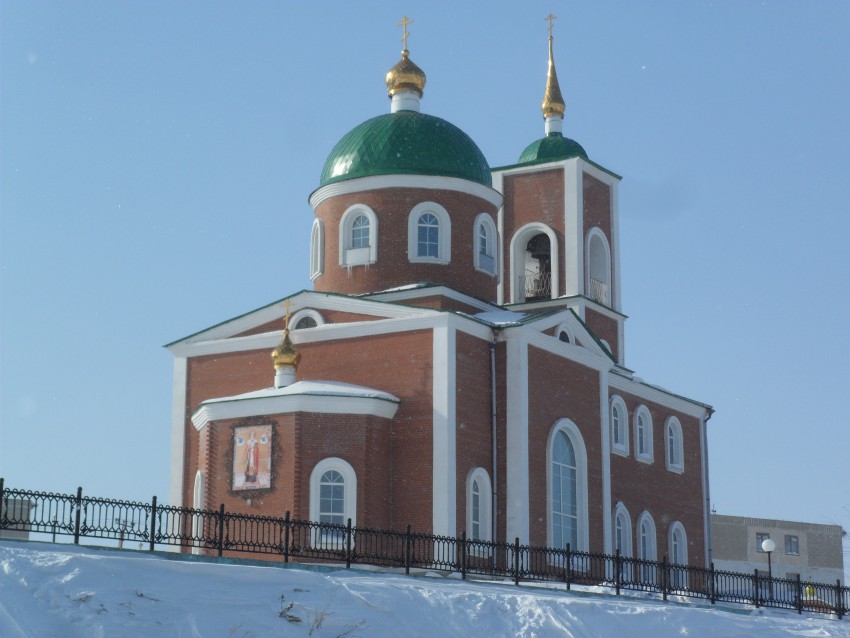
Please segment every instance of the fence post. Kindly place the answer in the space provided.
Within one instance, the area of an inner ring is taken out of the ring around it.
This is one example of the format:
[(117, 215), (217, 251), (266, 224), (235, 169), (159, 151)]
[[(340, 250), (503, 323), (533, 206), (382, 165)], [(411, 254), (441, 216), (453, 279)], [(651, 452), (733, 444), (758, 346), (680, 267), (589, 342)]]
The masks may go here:
[(0, 477), (0, 529), (4, 528), (3, 527), (3, 521), (7, 515), (6, 507), (4, 507), (4, 496), (3, 498), (4, 490), (4, 478)]
[(514, 546), (514, 579), (515, 585), (519, 586), (519, 577), (520, 557), (519, 559), (520, 544), (519, 537), (516, 536)]
[(758, 571), (757, 567), (754, 571), (753, 579), (754, 587), (753, 599), (756, 608), (760, 608), (760, 602), (759, 579)]
[(796, 585), (795, 604), (798, 614), (802, 614), (803, 606), (802, 588), (800, 575), (799, 572), (796, 576)]
[(156, 526), (157, 506), (157, 497), (154, 495), (152, 499), (150, 532), (149, 551), (153, 552), (155, 544), (155, 536), (157, 525)]
[(668, 595), (669, 568), (667, 560), (667, 555), (664, 553), (662, 561), (662, 576), (661, 580), (662, 592), (663, 601), (667, 601)]
[(714, 605), (716, 600), (716, 576), (715, 567), (713, 561), (710, 564), (710, 581), (709, 585), (710, 591), (709, 590), (711, 604)]
[(619, 596), (620, 595), (621, 581), (621, 553), (618, 547), (615, 552), (615, 587), (616, 595)]
[(225, 513), (224, 506), (223, 502), (220, 506), (218, 514), (218, 557), (222, 557), (223, 553), (224, 539), (224, 519)]
[(290, 511), (286, 511), (284, 523), (284, 562), (287, 563), (289, 562), (290, 530)]
[(836, 579), (836, 605), (835, 610), (839, 620), (843, 618), (844, 613), (843, 600), (843, 595), (841, 583), (840, 579)]
[(566, 586), (568, 592), (571, 589), (572, 569), (571, 544), (567, 542), (566, 549)]
[(75, 519), (74, 540), (74, 544), (79, 545), (80, 533), (81, 507), (82, 495), (82, 487), (78, 487), (76, 495), (75, 504)]
[(405, 539), (405, 571), (406, 575), (410, 575), (410, 567), (411, 545), (411, 526), (409, 523), (406, 528)]
[(346, 569), (350, 569), (351, 565), (351, 557), (352, 535), (352, 521), (349, 517), (347, 520), (346, 547)]
[(461, 570), (462, 578), (464, 581), (466, 576), (467, 550), (467, 546), (466, 529), (462, 533), (461, 561)]

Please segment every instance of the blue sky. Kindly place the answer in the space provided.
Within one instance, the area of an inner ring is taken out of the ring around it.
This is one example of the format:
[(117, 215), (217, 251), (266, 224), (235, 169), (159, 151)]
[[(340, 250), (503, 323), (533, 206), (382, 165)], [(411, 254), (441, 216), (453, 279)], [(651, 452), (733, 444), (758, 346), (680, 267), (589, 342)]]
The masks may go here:
[(544, 130), (539, 107), (546, 79), (546, 13), (555, 13), (555, 57), (567, 108), (564, 133), (582, 143), (591, 159), (620, 175), (621, 264), (626, 325), (626, 363), (645, 379), (715, 406), (709, 434), (713, 502), (719, 512), (850, 525), (850, 429), (847, 425), (849, 331), (850, 203), (850, 2), (526, 2), (522, 3), (130, 2), (39, 3), (5, 0), (0, 7), (0, 475), (14, 486), (65, 492), (82, 485), (91, 494), (136, 499), (167, 495), (172, 361), (161, 345), (308, 287), (309, 196), (333, 143), (360, 121), (388, 111), (383, 73), (399, 59), (401, 14), (411, 17), (410, 57), (429, 75), (422, 110), (449, 120), (470, 134), (493, 166), (509, 164)]

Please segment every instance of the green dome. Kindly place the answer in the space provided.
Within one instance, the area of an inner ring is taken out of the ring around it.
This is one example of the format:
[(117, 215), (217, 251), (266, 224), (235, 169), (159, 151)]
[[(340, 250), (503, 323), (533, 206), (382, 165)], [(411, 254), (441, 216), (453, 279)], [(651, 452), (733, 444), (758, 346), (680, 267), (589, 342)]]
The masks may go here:
[(538, 163), (556, 161), (578, 157), (588, 160), (588, 154), (578, 142), (565, 137), (560, 133), (552, 132), (545, 137), (531, 143), (521, 154), (518, 163)]
[(367, 120), (346, 134), (336, 145), (328, 156), (321, 175), (320, 186), (345, 180), (375, 175), (402, 174), (432, 175), (461, 178), (488, 186), (492, 185), (490, 167), (481, 151), (468, 135), (452, 124), (442, 119), (413, 111), (398, 111)]

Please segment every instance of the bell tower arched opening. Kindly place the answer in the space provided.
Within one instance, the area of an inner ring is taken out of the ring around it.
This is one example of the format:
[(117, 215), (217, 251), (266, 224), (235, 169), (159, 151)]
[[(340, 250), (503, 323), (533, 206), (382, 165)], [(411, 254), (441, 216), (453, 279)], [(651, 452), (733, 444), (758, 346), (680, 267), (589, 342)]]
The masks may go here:
[(527, 225), (518, 230), (512, 239), (510, 251), (511, 303), (518, 303), (557, 298), (560, 290), (559, 273), (558, 242), (555, 232), (544, 224), (535, 222)]

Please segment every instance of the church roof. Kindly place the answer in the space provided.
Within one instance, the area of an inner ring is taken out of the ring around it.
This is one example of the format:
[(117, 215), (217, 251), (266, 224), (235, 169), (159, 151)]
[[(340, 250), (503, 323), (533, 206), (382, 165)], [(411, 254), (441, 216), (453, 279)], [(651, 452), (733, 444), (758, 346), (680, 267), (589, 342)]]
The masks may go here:
[(488, 186), (492, 185), (490, 167), (482, 152), (471, 138), (460, 129), (446, 120), (420, 112), (404, 110), (375, 117), (360, 124), (344, 136), (330, 152), (321, 174), (320, 186), (340, 181), (376, 175), (397, 174), (428, 175), (461, 178)]
[(518, 164), (551, 162), (579, 157), (587, 161), (588, 155), (584, 149), (579, 143), (556, 132), (550, 132), (544, 137), (529, 144), (521, 154), (518, 160)]

